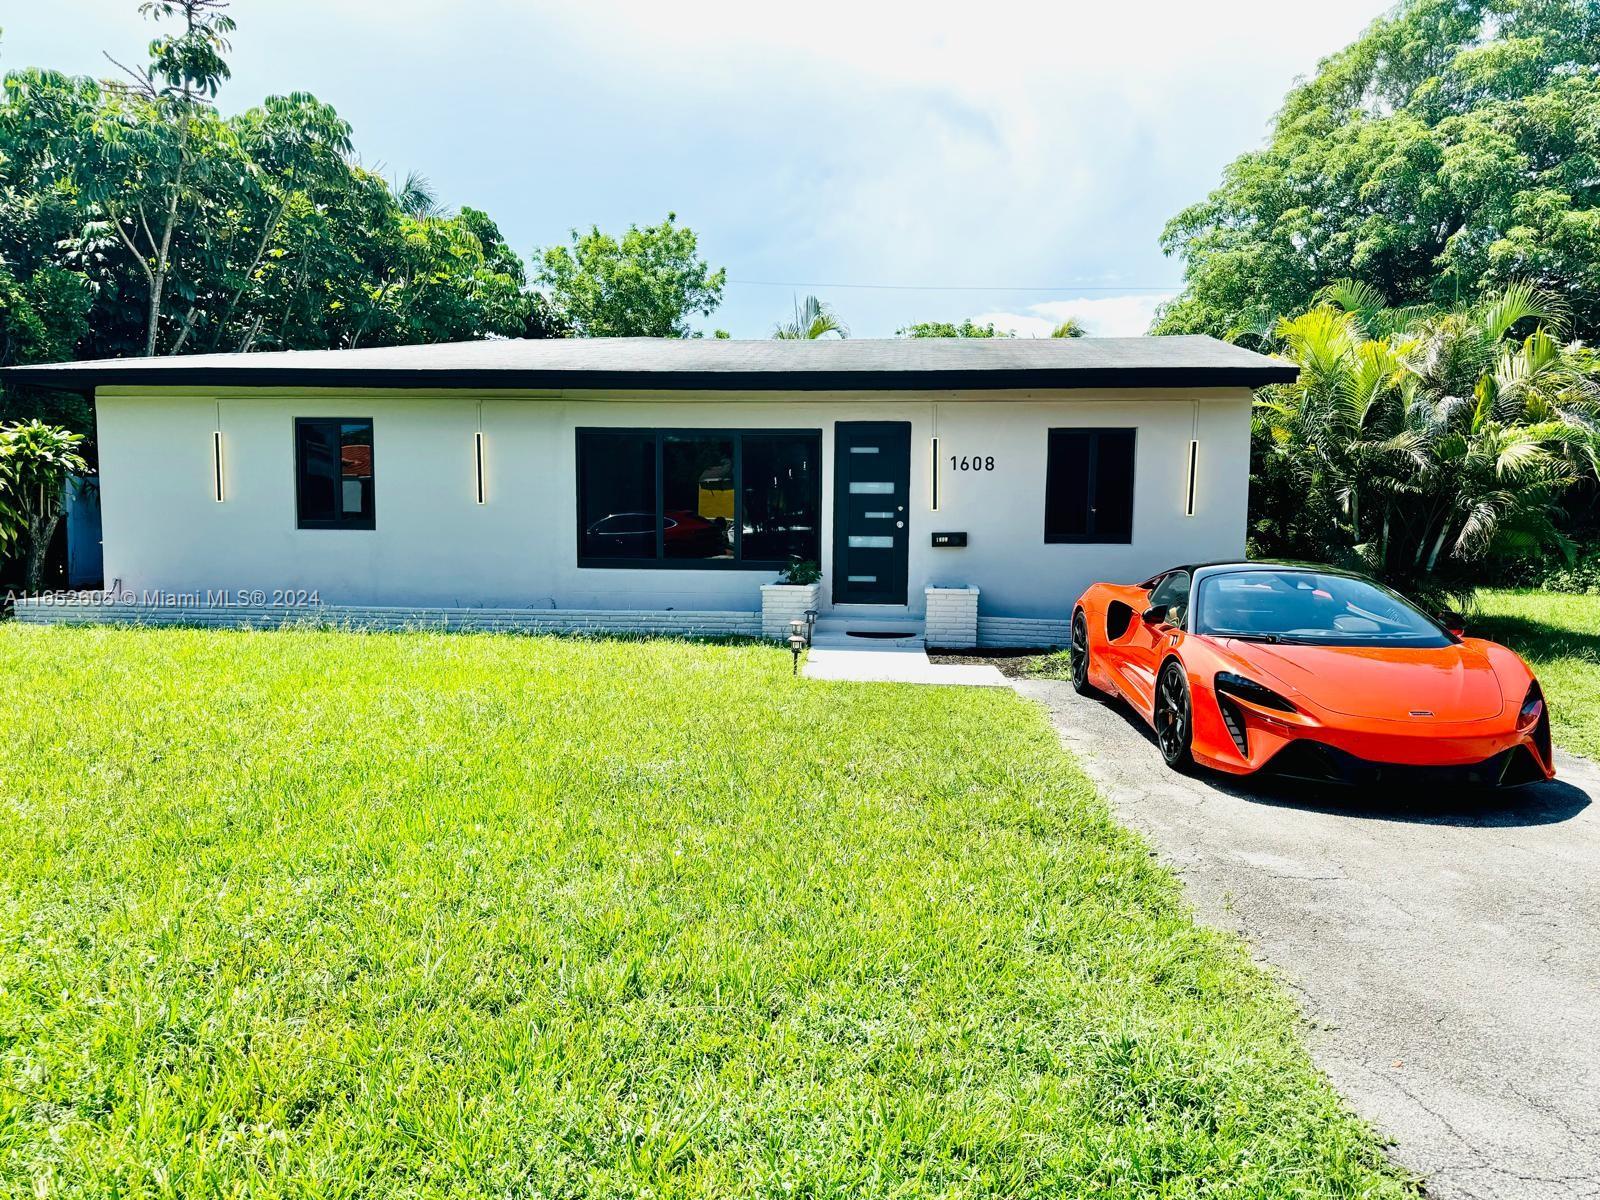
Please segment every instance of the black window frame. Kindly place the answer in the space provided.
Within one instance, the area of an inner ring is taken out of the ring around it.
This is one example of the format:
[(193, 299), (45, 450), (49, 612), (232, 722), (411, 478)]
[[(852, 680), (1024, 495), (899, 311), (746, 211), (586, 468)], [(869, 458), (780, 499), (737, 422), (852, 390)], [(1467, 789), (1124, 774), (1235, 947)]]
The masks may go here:
[[(295, 513), (297, 529), (305, 530), (349, 530), (370, 531), (376, 528), (376, 478), (375, 423), (371, 417), (296, 417), (294, 421), (293, 454), (295, 489)], [(371, 456), (372, 485), (368, 512), (352, 517), (340, 512), (332, 519), (305, 518), (302, 514), (301, 500), (304, 478), (301, 457), (302, 442), (301, 431), (305, 426), (333, 426), (336, 432), (335, 444), (342, 447), (342, 427), (346, 425), (366, 425), (368, 433)]]
[[(814, 481), (818, 562), (822, 550), (823, 492), (822, 429), (787, 428), (668, 427), (590, 426), (575, 429), (574, 490), (577, 567), (585, 569), (778, 571), (793, 564), (791, 559), (746, 559), (742, 557), (744, 514), (744, 439), (801, 438), (810, 439), (816, 466)], [(589, 436), (654, 438), (656, 534), (656, 552), (653, 558), (585, 555), (583, 548), (585, 543), (584, 482), (584, 441)], [(731, 559), (666, 558), (661, 517), (665, 510), (664, 444), (671, 438), (730, 439), (733, 445), (734, 553)]]
[[(1133, 545), (1137, 500), (1138, 452), (1138, 428), (1126, 426), (1114, 427), (1073, 427), (1052, 427), (1047, 430), (1046, 463), (1044, 486), (1044, 543), (1049, 544), (1090, 545)], [(1088, 498), (1086, 532), (1080, 535), (1052, 531), (1050, 510), (1052, 458), (1058, 435), (1086, 436), (1088, 440), (1085, 486)], [(1129, 469), (1128, 524), (1126, 536), (1107, 536), (1096, 530), (1097, 510), (1094, 501), (1097, 488), (1100, 463), (1099, 447), (1101, 437), (1108, 434), (1127, 437), (1130, 452)]]

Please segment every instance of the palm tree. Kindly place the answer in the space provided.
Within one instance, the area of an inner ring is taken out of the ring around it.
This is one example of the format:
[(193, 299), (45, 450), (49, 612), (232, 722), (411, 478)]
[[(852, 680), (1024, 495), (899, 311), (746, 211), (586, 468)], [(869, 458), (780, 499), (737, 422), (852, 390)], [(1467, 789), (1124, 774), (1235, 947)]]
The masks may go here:
[(1051, 338), (1080, 338), (1086, 336), (1086, 331), (1080, 321), (1075, 318), (1068, 317), (1059, 323), (1051, 332)]
[(802, 304), (796, 299), (792, 321), (777, 323), (772, 334), (774, 339), (791, 340), (814, 340), (834, 335), (841, 339), (848, 338), (849, 330), (833, 309), (813, 295), (808, 295)]
[(1514, 286), (1476, 306), (1448, 311), (1389, 308), (1371, 288), (1343, 283), (1326, 290), (1318, 307), (1277, 324), (1273, 340), (1302, 370), (1297, 382), (1264, 390), (1256, 405), (1255, 485), (1267, 508), (1253, 530), (1265, 549), (1348, 561), (1430, 601), (1466, 593), (1486, 558), (1552, 546), (1571, 549), (1555, 520), (1558, 503), (1582, 475), (1600, 477), (1600, 388), (1590, 352), (1563, 345), (1555, 335), (1565, 328), (1565, 312), (1559, 301), (1527, 285)]

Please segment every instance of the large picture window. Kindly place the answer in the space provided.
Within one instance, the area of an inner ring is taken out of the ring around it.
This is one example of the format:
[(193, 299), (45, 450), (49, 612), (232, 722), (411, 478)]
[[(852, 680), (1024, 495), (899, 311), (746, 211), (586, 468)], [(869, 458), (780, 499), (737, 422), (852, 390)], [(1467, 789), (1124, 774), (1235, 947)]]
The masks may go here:
[(820, 435), (818, 431), (637, 430), (579, 429), (577, 436), (579, 566), (648, 566), (773, 569), (791, 562), (819, 559), (820, 483)]
[(1134, 487), (1135, 429), (1050, 429), (1048, 435), (1044, 542), (1049, 543), (1131, 543)]
[(296, 487), (298, 526), (303, 529), (375, 529), (373, 429), (372, 419), (298, 418), (295, 423)]

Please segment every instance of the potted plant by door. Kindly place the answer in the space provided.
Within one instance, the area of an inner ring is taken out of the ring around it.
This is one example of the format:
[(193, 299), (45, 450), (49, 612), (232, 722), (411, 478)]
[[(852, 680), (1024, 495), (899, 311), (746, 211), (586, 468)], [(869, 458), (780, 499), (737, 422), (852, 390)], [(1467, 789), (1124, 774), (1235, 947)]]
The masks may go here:
[(762, 585), (762, 633), (765, 638), (782, 640), (789, 636), (791, 622), (806, 619), (806, 614), (816, 610), (820, 594), (821, 570), (817, 562), (806, 560), (789, 564), (780, 574), (778, 582)]

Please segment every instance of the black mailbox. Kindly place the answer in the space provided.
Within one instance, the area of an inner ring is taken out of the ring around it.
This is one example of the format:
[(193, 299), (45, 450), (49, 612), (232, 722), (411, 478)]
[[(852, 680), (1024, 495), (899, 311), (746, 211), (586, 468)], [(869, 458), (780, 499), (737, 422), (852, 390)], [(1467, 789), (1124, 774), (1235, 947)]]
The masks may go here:
[(953, 531), (949, 532), (932, 532), (932, 547), (965, 547), (967, 543), (967, 533), (963, 531)]

